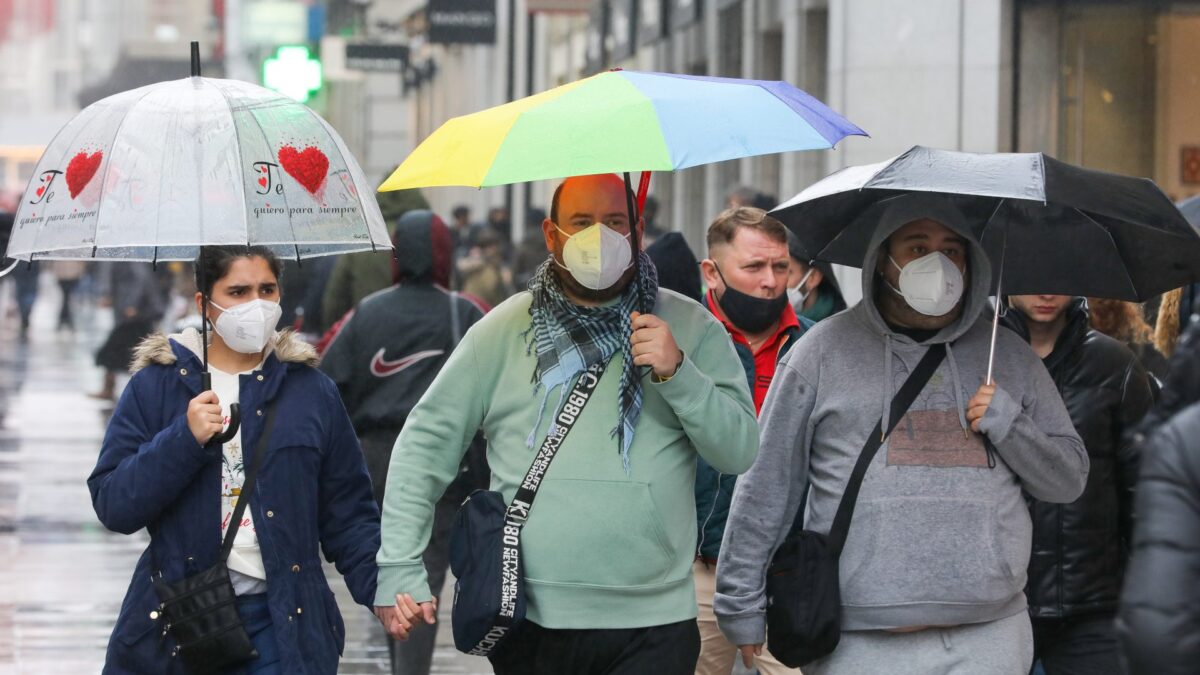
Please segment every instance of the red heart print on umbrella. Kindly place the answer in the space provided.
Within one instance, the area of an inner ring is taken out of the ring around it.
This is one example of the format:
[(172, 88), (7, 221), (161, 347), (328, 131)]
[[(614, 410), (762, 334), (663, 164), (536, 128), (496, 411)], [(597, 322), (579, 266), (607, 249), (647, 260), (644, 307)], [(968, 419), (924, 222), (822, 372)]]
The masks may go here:
[(71, 198), (74, 199), (89, 183), (94, 176), (102, 161), (103, 157), (103, 152), (98, 150), (90, 155), (85, 151), (81, 151), (72, 158), (66, 169), (66, 180)]
[(302, 152), (290, 145), (286, 145), (279, 148), (278, 155), (279, 162), (283, 169), (314, 196), (323, 184), (327, 175), (329, 164), (327, 156), (318, 148), (309, 145)]

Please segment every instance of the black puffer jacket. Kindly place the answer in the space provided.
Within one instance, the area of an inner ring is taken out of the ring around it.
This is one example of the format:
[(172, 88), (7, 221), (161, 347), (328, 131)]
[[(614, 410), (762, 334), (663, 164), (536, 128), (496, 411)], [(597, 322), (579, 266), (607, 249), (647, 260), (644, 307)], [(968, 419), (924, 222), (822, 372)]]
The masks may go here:
[[(1051, 504), (1029, 498), (1034, 530), (1026, 593), (1033, 618), (1056, 618), (1114, 612), (1118, 603), (1122, 576), (1128, 554), (1132, 525), (1132, 504), (1139, 458), (1133, 445), (1122, 441), (1125, 432), (1138, 422), (1153, 402), (1147, 375), (1131, 351), (1120, 342), (1089, 328), (1086, 302), (1080, 297), (1067, 310), (1067, 324), (1052, 353), (1043, 360), (1062, 396), (1075, 427), (1084, 442), (1091, 466), (1083, 495), (1072, 504)], [(1024, 314), (1011, 308), (1004, 320), (1007, 325), (1028, 340)]]
[(1200, 315), (1193, 313), (1185, 326), (1173, 354), (1168, 362), (1167, 371), (1162, 383), (1160, 398), (1155, 405), (1138, 426), (1135, 442), (1141, 443), (1175, 415), (1200, 400)]
[(1134, 675), (1178, 675), (1196, 673), (1200, 663), (1200, 403), (1178, 414), (1147, 441), (1136, 501), (1138, 519), (1117, 628), (1127, 659), (1130, 673)]

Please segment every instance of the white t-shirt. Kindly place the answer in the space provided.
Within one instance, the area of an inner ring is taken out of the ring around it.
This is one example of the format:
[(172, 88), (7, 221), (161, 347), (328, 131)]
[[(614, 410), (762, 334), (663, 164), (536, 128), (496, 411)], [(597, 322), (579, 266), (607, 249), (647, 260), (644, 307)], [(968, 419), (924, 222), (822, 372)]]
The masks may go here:
[[(267, 592), (266, 575), (251, 511), (248, 505), (234, 540), (234, 545), (227, 561), (234, 590), (237, 595), (244, 595)], [(250, 461), (254, 448), (247, 448), (244, 457), (240, 430), (223, 447), (221, 494), (221, 514), (220, 533), (223, 540), (245, 478), (246, 462)], [(224, 372), (210, 365), (213, 391), (217, 394), (225, 421), (228, 425), (230, 404), (239, 402), (240, 384), (239, 376), (253, 371), (234, 374)]]

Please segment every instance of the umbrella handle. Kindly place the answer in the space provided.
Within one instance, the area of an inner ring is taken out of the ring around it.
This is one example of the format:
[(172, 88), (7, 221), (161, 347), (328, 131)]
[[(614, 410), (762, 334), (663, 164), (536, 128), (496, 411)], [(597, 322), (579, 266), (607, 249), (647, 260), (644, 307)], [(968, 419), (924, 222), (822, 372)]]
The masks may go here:
[(240, 406), (237, 402), (230, 405), (228, 428), (222, 432), (215, 435), (210, 439), (210, 443), (215, 442), (222, 445), (230, 441), (238, 432), (240, 425)]
[[(208, 442), (213, 443), (224, 444), (230, 441), (238, 432), (240, 425), (240, 404), (235, 402), (230, 405), (229, 416), (229, 423), (227, 427), (224, 431), (214, 435)], [(207, 370), (201, 373), (202, 382), (201, 387), (203, 391), (208, 391), (212, 389), (211, 382), (211, 375)]]

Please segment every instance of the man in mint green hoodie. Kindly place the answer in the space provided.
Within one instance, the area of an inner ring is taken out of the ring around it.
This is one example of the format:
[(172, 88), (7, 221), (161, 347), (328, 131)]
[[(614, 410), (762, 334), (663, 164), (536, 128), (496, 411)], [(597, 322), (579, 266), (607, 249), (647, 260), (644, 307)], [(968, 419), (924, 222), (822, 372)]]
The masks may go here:
[(723, 473), (742, 473), (752, 464), (758, 445), (754, 408), (741, 367), (722, 326), (700, 305), (657, 286), (652, 262), (633, 247), (624, 184), (612, 174), (568, 179), (559, 189), (543, 229), (550, 256), (523, 292), (507, 300), (471, 328), (408, 419), (393, 452), (383, 504), (383, 538), (376, 605), (395, 608), (389, 631), (402, 640), (414, 623), (432, 621), (436, 614), (421, 557), (429, 538), (434, 504), (456, 473), (465, 449), (478, 428), (487, 438), (493, 488), (510, 502), (569, 390), (581, 372), (598, 361), (608, 364), (593, 395), (549, 467), (520, 538), (527, 598), (527, 621), (491, 661), (498, 674), (626, 673), (691, 674), (699, 651), (692, 568), (696, 531), (693, 489), (697, 454)]

